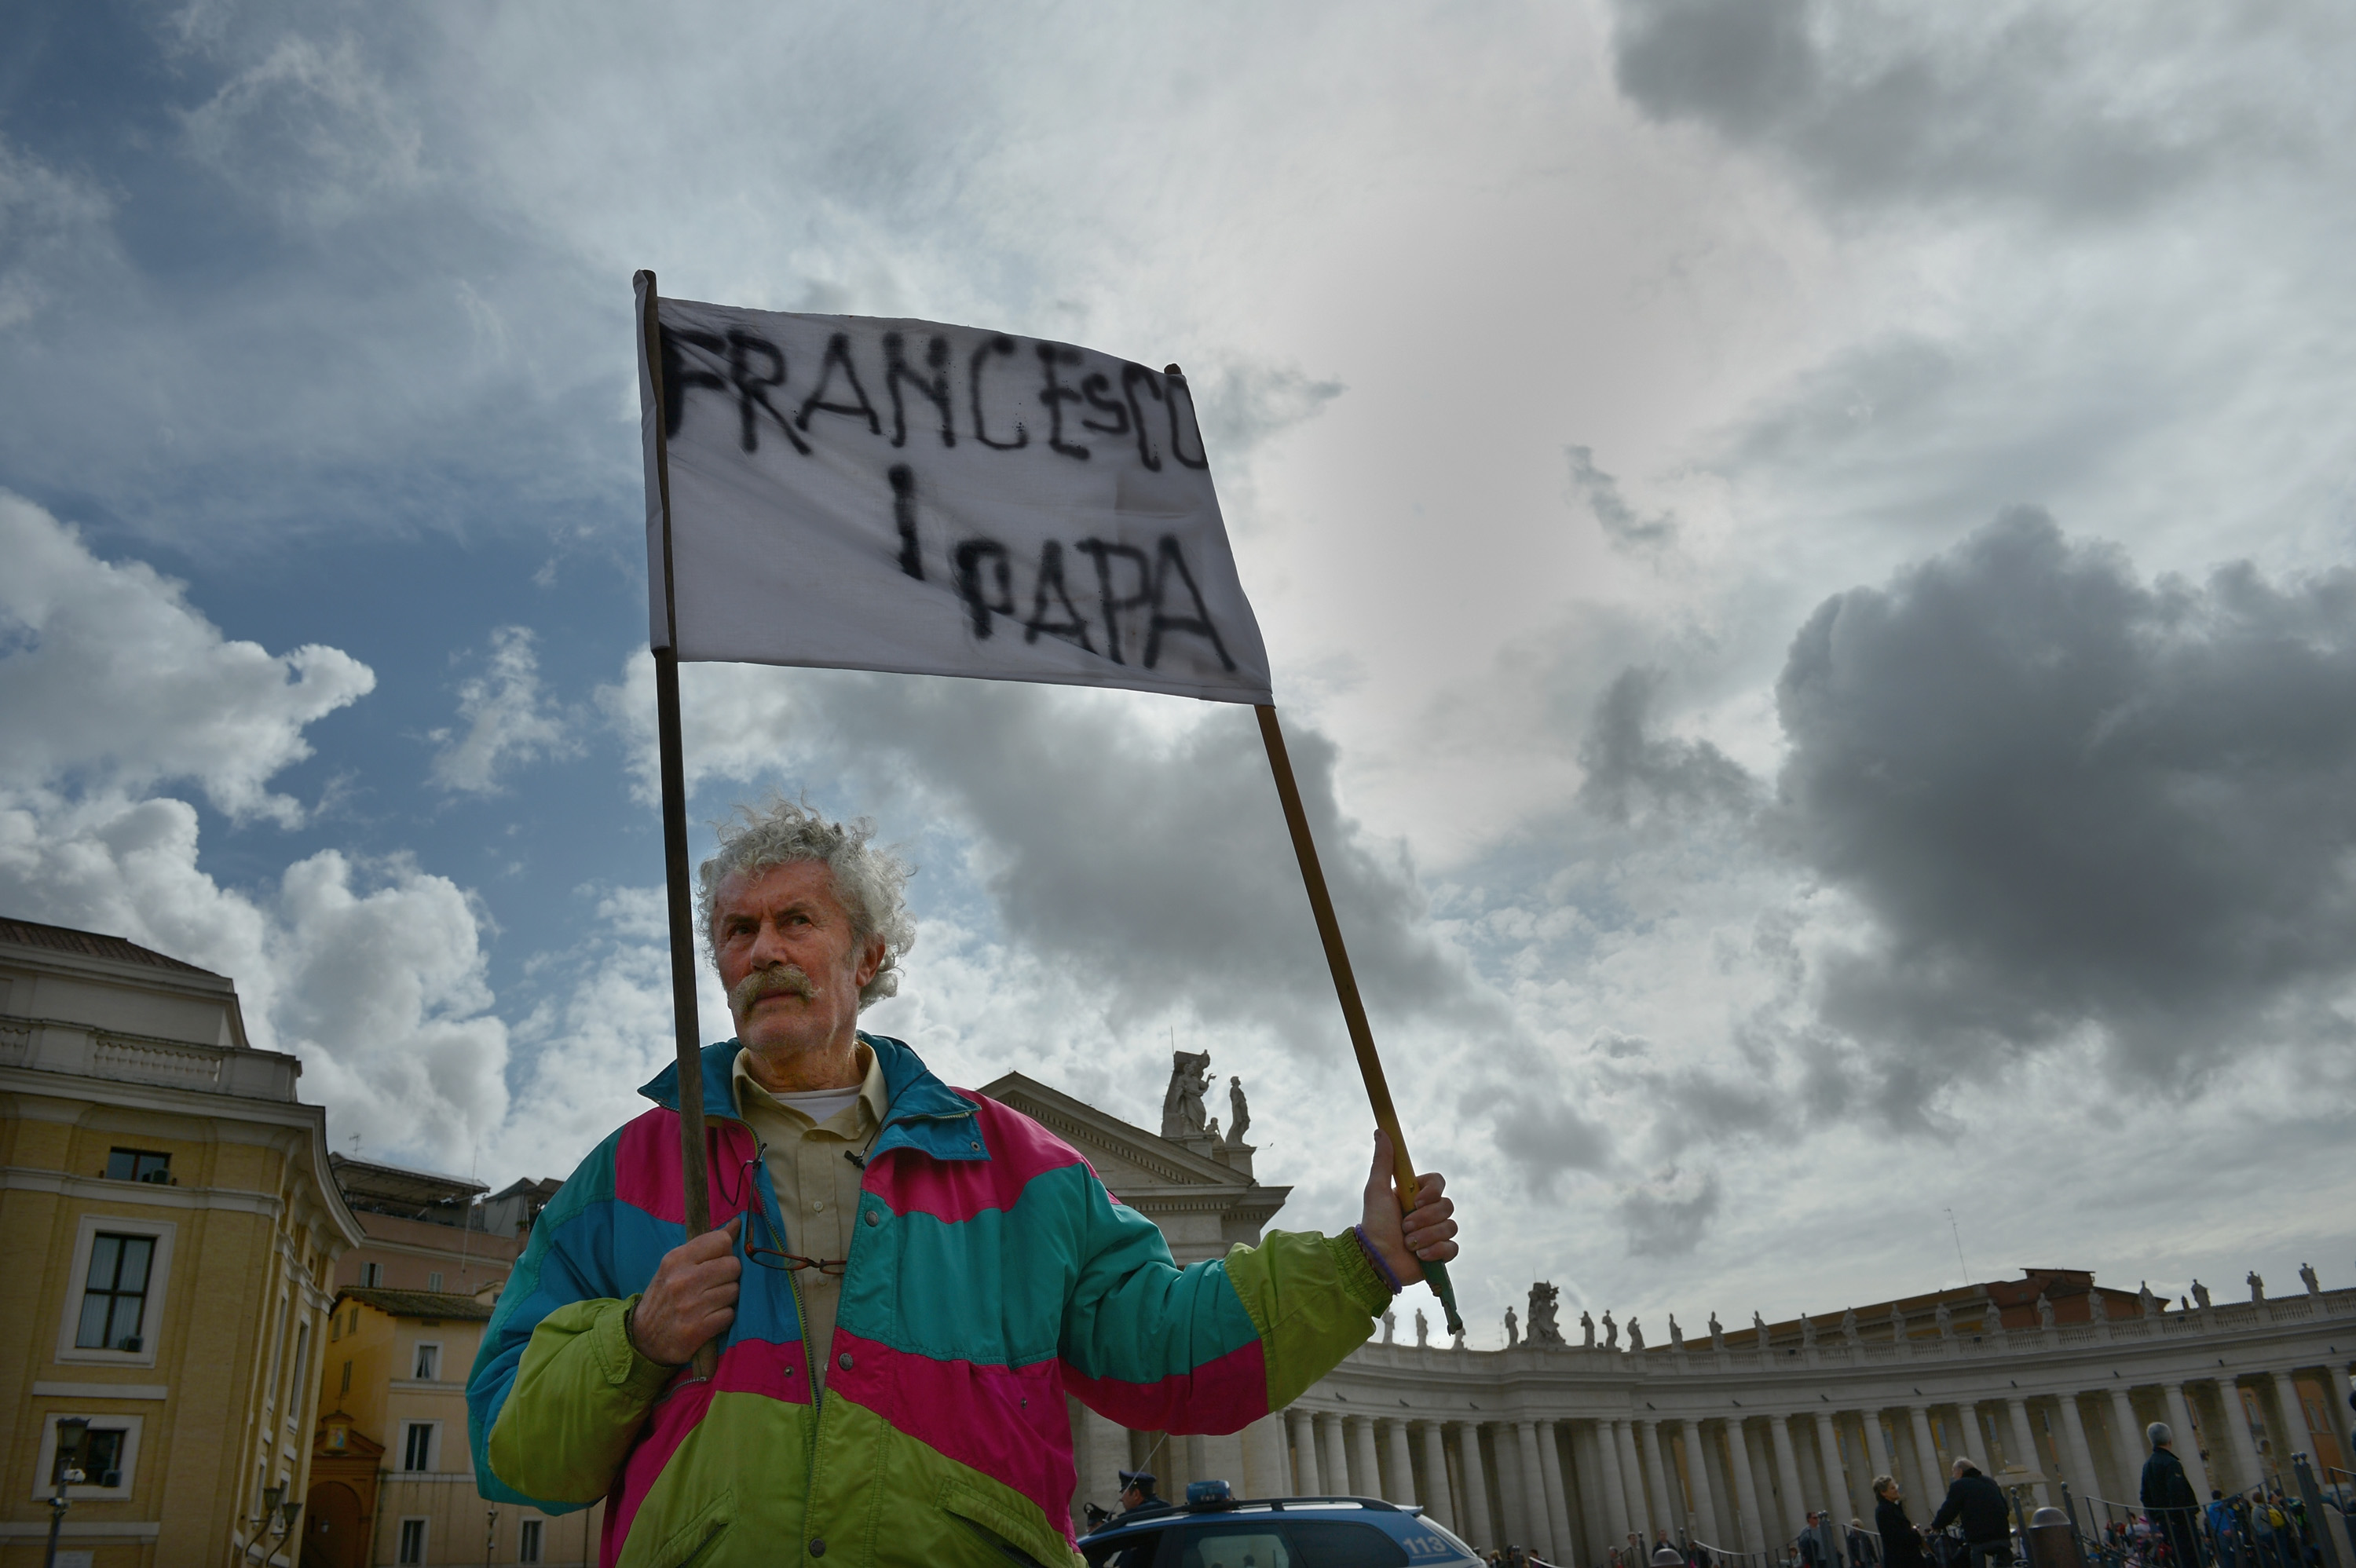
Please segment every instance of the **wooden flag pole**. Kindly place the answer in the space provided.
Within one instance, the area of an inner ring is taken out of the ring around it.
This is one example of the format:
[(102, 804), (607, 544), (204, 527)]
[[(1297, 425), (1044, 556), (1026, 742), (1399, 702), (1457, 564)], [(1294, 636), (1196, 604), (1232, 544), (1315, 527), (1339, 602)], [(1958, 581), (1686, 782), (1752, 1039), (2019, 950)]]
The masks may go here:
[[(692, 901), (691, 890), (678, 661), (669, 495), (657, 284), (652, 271), (639, 271), (635, 279), (644, 302), (639, 325), (639, 351), (649, 376), (654, 408), (655, 463), (659, 502), (666, 645), (654, 648), (663, 832), (678, 1072), (678, 1093), (685, 1232), (691, 1239), (711, 1229)], [(716, 1371), (717, 1343), (708, 1342), (696, 1350), (691, 1363), (695, 1379), (708, 1381)]]
[[(1262, 704), (1256, 710), (1271, 769), (1355, 1056), (1379, 1127), (1389, 1136), (1393, 1149), (1395, 1179), (1403, 1212), (1413, 1206), (1417, 1194), (1417, 1179), (1318, 858), (1274, 706)], [(1463, 1326), (1444, 1264), (1418, 1259), (1426, 1279), (1441, 1302), (1449, 1333), (1462, 1334)]]

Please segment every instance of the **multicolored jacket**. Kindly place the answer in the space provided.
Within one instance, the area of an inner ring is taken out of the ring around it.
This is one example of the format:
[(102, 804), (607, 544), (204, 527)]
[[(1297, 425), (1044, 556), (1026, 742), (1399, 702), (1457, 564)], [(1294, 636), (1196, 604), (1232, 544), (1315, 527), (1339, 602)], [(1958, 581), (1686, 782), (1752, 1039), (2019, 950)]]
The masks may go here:
[[(904, 1042), (862, 1034), (883, 1062), (890, 1111), (867, 1160), (822, 1399), (814, 1406), (792, 1275), (748, 1262), (712, 1381), (639, 1358), (624, 1335), (624, 1317), (666, 1253), (684, 1241), (675, 1064), (641, 1091), (658, 1105), (604, 1140), (548, 1204), (499, 1300), (468, 1381), (469, 1429), (481, 1492), (556, 1514), (606, 1499), (601, 1564), (657, 1568), (827, 1559), (826, 1564), (1074, 1563), (1068, 1509), (1076, 1481), (1065, 1393), (1130, 1428), (1224, 1435), (1284, 1406), (1365, 1339), (1388, 1296), (1353, 1237), (1278, 1232), (1215, 1261), (1177, 1268), (1156, 1226), (1113, 1199), (1080, 1155), (1019, 1112), (939, 1082)], [(765, 1165), (734, 1101), (734, 1040), (702, 1052), (714, 1224), (755, 1206), (790, 1249)]]

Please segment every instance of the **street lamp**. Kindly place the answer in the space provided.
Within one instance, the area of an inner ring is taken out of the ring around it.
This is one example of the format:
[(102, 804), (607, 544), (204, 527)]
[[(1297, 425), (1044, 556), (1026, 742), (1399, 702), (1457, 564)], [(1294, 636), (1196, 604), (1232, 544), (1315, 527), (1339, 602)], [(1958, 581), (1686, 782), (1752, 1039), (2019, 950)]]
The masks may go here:
[(260, 1515), (247, 1521), (257, 1536), (266, 1528), (273, 1542), (264, 1554), (265, 1563), (282, 1548), (294, 1532), (304, 1505), (300, 1500), (287, 1498), (285, 1486), (280, 1485), (265, 1488), (262, 1496), (262, 1509)]
[(90, 1421), (80, 1417), (60, 1417), (56, 1424), (57, 1435), (55, 1453), (56, 1476), (54, 1495), (48, 1500), (52, 1510), (44, 1568), (55, 1568), (59, 1539), (64, 1516), (70, 1505), (68, 1487), (84, 1482), (85, 1477), (80, 1466), (85, 1453)]

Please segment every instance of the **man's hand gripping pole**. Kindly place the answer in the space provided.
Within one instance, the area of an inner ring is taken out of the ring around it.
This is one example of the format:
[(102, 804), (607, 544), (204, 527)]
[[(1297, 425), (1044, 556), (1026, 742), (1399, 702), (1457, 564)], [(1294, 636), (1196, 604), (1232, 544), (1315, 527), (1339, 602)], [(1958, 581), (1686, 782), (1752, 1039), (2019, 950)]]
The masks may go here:
[[(1355, 1056), (1379, 1127), (1388, 1136), (1393, 1154), (1396, 1186), (1403, 1214), (1414, 1208), (1418, 1190), (1416, 1175), (1372, 1035), (1311, 833), (1274, 707), (1258, 704), (1256, 709), (1269, 763)], [(1417, 1263), (1442, 1306), (1448, 1332), (1461, 1335), (1464, 1330), (1445, 1264), (1417, 1256)]]

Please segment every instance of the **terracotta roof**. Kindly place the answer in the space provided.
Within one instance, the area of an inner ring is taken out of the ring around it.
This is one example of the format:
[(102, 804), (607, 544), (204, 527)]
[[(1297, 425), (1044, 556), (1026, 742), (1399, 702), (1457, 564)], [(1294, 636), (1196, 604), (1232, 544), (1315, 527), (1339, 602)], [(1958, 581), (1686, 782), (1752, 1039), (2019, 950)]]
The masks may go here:
[(492, 1316), (492, 1306), (467, 1294), (361, 1287), (348, 1287), (338, 1292), (338, 1300), (352, 1300), (401, 1317), (486, 1321)]
[(76, 954), (185, 973), (210, 975), (214, 973), (115, 936), (0, 916), (0, 943)]

